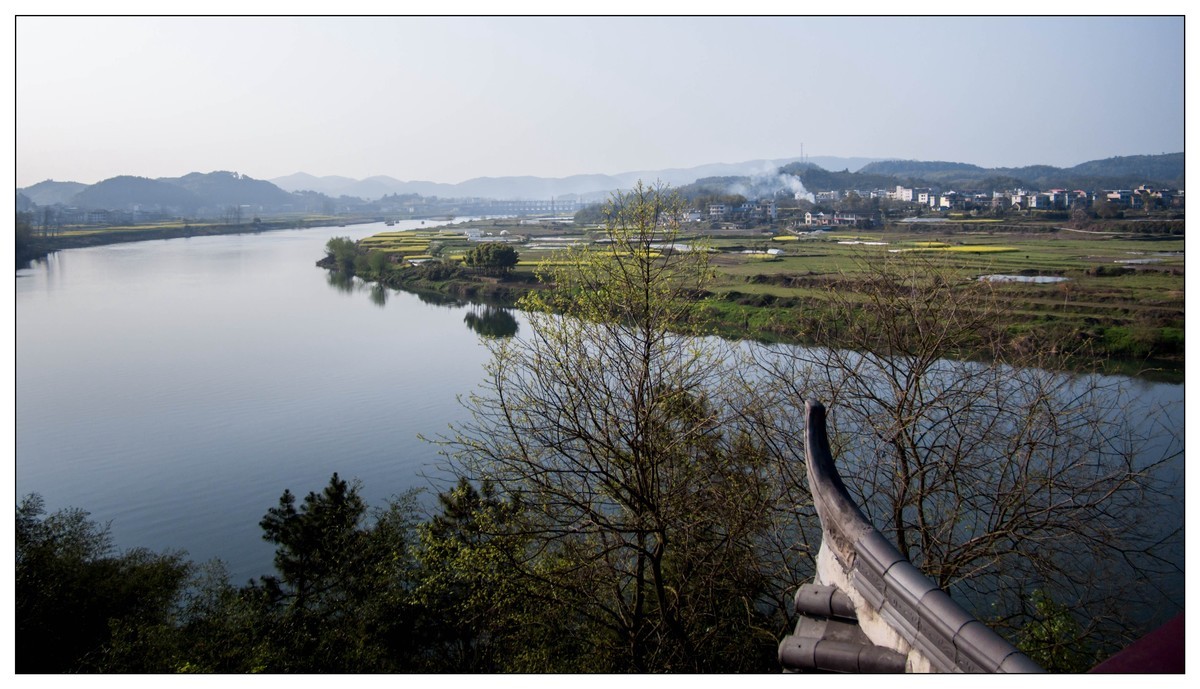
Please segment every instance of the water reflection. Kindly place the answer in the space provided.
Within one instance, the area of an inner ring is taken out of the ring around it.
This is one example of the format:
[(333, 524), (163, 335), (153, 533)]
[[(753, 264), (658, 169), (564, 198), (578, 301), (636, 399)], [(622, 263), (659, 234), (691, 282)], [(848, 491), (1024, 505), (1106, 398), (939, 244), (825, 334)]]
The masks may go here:
[(354, 275), (340, 271), (330, 270), (326, 273), (326, 278), (329, 285), (338, 291), (347, 294), (353, 294), (356, 289)]
[(390, 295), (387, 287), (379, 283), (365, 283), (358, 279), (354, 275), (340, 271), (329, 270), (326, 274), (326, 281), (335, 291), (345, 294), (353, 294), (363, 291), (367, 292), (371, 302), (381, 308), (386, 307)]
[(507, 309), (486, 305), (481, 312), (473, 311), (467, 313), (464, 317), (464, 321), (471, 330), (484, 337), (497, 338), (514, 337), (518, 331), (518, 322)]
[(387, 289), (383, 284), (375, 283), (370, 290), (370, 298), (373, 303), (380, 307), (385, 307), (387, 303), (389, 294)]
[(415, 295), (421, 303), (437, 306), (441, 306), (451, 308), (460, 308), (467, 305), (468, 303), (452, 295), (431, 291), (405, 289), (409, 292)]
[[(457, 310), (466, 307), (474, 307), (465, 316), (463, 320), (469, 329), (481, 336), (491, 338), (505, 338), (515, 336), (519, 330), (518, 321), (507, 308), (463, 299), (459, 297), (438, 292), (407, 289), (401, 290), (413, 294), (421, 303), (453, 310)], [(326, 283), (338, 292), (345, 294), (354, 294), (361, 291), (366, 291), (371, 302), (381, 308), (386, 307), (391, 296), (389, 288), (379, 283), (367, 283), (357, 279), (354, 275), (340, 271), (326, 270)]]

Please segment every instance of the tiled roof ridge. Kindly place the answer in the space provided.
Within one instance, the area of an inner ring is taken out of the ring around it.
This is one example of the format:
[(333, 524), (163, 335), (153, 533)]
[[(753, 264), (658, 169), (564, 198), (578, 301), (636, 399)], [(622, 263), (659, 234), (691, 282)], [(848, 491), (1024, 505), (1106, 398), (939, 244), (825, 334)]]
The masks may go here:
[[(780, 643), (780, 660), (786, 669), (840, 671), (908, 671), (1007, 673), (1043, 672), (1042, 668), (997, 633), (964, 610), (910, 562), (868, 521), (850, 496), (834, 464), (827, 435), (825, 407), (819, 402), (811, 399), (806, 404), (806, 462), (809, 485), (822, 527), (822, 553), (833, 557), (818, 557), (818, 580), (834, 580), (831, 592), (809, 590), (804, 593), (803, 609), (797, 592), (799, 619), (795, 632)], [(825, 634), (829, 624), (818, 629), (811, 621), (845, 616), (847, 602), (851, 603), (855, 626), (863, 634), (858, 643), (903, 655), (908, 660), (896, 670), (891, 658), (872, 649), (869, 655), (881, 661), (867, 669), (848, 661), (850, 650), (838, 647), (839, 667), (822, 666), (818, 659), (821, 643), (830, 644), (830, 639), (811, 639), (813, 633)], [(831, 610), (836, 598), (839, 612)], [(870, 638), (880, 638), (879, 646)], [(818, 599), (827, 596), (825, 605)]]

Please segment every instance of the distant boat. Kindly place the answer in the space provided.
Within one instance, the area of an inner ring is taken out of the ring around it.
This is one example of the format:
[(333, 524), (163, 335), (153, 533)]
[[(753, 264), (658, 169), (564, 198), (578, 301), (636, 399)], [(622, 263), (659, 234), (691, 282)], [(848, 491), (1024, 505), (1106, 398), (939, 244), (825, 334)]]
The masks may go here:
[(394, 226), (395, 222), (394, 220), (386, 220), (385, 223), (386, 226)]

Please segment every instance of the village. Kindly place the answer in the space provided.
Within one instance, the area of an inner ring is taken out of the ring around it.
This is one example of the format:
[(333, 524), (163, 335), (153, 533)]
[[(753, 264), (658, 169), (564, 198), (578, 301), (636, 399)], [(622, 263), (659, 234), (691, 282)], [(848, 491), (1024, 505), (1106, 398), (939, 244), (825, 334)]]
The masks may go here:
[(897, 185), (894, 189), (850, 190), (821, 191), (807, 195), (795, 194), (795, 206), (781, 204), (774, 199), (762, 199), (754, 202), (709, 204), (706, 212), (693, 208), (686, 210), (685, 222), (731, 223), (753, 221), (774, 223), (784, 216), (790, 229), (835, 226), (868, 229), (880, 227), (887, 222), (935, 221), (966, 217), (1003, 217), (1023, 213), (1032, 215), (1051, 212), (1070, 213), (1074, 211), (1093, 212), (1100, 218), (1114, 218), (1125, 211), (1183, 211), (1185, 195), (1183, 190), (1157, 188), (1144, 184), (1132, 189), (1106, 189), (1095, 191), (1056, 189), (1041, 191), (1018, 188), (988, 192), (964, 192)]

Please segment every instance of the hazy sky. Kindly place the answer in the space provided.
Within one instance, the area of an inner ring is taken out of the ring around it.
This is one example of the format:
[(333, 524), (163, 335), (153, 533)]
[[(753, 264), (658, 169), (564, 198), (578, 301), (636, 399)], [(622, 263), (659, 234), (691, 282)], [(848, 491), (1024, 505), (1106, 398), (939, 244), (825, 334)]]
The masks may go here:
[(16, 183), (23, 187), (49, 178), (90, 183), (121, 174), (156, 177), (229, 169), (263, 180), (294, 173), (456, 182), (479, 176), (610, 173), (801, 155), (863, 156), (967, 162), (990, 167), (1041, 164), (1063, 166), (1113, 156), (1184, 151), (1184, 18), (1084, 17), (509, 18), (21, 17), (16, 20)]

